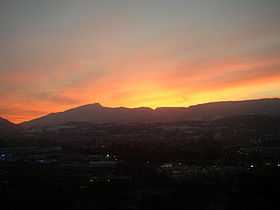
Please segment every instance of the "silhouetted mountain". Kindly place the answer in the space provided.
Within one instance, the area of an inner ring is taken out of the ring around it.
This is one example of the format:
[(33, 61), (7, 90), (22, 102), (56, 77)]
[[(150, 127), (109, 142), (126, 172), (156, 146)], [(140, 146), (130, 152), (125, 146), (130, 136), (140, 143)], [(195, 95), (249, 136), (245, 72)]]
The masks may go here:
[(53, 113), (43, 117), (27, 122), (23, 123), (23, 125), (28, 126), (43, 126), (63, 124), (69, 122), (82, 122), (103, 123), (122, 123), (142, 121), (148, 121), (150, 118), (150, 116), (153, 112), (153, 110), (149, 108), (133, 108), (133, 109), (121, 107), (115, 108), (104, 107), (97, 103), (93, 103), (95, 104), (90, 104), (82, 106), (62, 112), (58, 113)]
[(0, 129), (15, 128), (16, 126), (16, 125), (5, 119), (0, 117)]
[(1, 118), (0, 119), (0, 138), (1, 136), (10, 135), (8, 136), (18, 133), (19, 129), (20, 128), (16, 125), (12, 123), (5, 119)]
[(241, 115), (280, 115), (280, 99), (274, 98), (276, 99), (261, 99), (255, 100), (235, 101), (215, 102), (191, 106), (189, 109), (191, 113), (192, 118), (197, 119), (201, 119), (205, 120), (210, 119), (210, 120), (222, 118), (230, 116)]
[(114, 108), (104, 107), (98, 103), (86, 105), (71, 109), (63, 112), (53, 113), (37, 119), (22, 123), (23, 126), (28, 127), (53, 126), (54, 125), (64, 124), (68, 122), (80, 122), (103, 123), (120, 123), (143, 122), (164, 122), (196, 120), (213, 120), (236, 115), (280, 115), (280, 99), (262, 99), (258, 100), (237, 101), (217, 102), (191, 106), (187, 108), (181, 107), (162, 107), (154, 110), (146, 107), (134, 108), (128, 108), (122, 107)]

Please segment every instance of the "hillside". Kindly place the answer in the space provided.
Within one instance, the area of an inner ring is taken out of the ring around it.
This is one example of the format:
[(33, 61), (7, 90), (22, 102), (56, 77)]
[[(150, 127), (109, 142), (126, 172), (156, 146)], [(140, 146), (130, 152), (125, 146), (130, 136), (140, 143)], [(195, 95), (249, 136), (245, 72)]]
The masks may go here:
[(119, 107), (115, 108), (105, 107), (97, 103), (85, 105), (62, 112), (50, 114), (37, 119), (22, 123), (21, 125), (25, 127), (32, 127), (51, 126), (63, 124), (70, 122), (80, 122), (103, 123), (117, 123), (148, 122), (164, 122), (196, 120), (213, 120), (231, 116), (242, 115), (280, 115), (280, 99), (261, 99), (259, 100), (236, 101), (218, 102), (195, 105), (187, 108), (181, 107), (166, 107), (158, 108), (154, 110), (149, 108), (142, 107), (138, 108), (131, 108)]

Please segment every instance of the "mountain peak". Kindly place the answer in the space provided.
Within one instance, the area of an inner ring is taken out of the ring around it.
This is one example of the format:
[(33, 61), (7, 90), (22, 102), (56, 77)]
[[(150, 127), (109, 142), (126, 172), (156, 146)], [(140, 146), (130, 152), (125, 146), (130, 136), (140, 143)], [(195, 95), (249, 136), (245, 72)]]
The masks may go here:
[(96, 102), (95, 103), (89, 104), (87, 105), (89, 106), (102, 107), (103, 107), (100, 103)]
[(72, 108), (68, 110), (64, 111), (65, 112), (74, 111), (78, 109), (81, 110), (86, 110), (99, 109), (104, 108), (101, 104), (96, 102), (97, 103), (93, 103), (80, 106)]
[(83, 105), (77, 108), (85, 107), (98, 108), (103, 108), (105, 107), (100, 104), (101, 103), (96, 102), (94, 103)]
[(29, 126), (52, 126), (62, 124), (69, 122), (80, 122), (103, 123), (119, 123), (142, 122), (166, 122), (175, 121), (198, 120), (213, 120), (230, 116), (239, 115), (257, 114), (260, 115), (280, 115), (280, 99), (261, 99), (257, 100), (235, 101), (214, 102), (187, 107), (162, 107), (154, 110), (149, 108), (136, 108), (114, 107), (116, 108), (108, 107), (104, 107), (99, 103), (93, 103), (70, 109), (63, 112), (56, 113), (48, 116), (48, 115), (28, 122), (22, 123), (22, 125)]

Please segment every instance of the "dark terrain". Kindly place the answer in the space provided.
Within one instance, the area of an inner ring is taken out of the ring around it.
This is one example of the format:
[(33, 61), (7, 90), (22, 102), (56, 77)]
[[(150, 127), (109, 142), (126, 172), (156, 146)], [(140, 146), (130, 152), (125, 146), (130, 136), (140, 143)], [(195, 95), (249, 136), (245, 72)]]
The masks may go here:
[(159, 122), (163, 123), (166, 122), (175, 122), (197, 120), (207, 121), (237, 115), (266, 115), (271, 116), (280, 115), (280, 99), (261, 99), (259, 100), (238, 101), (228, 102), (216, 102), (191, 106), (187, 108), (183, 107), (161, 107), (154, 110), (146, 107), (135, 108), (117, 107), (118, 108), (104, 107), (98, 103), (90, 104), (67, 110), (63, 112), (55, 113), (50, 114), (37, 119), (22, 123), (21, 125), (25, 127), (41, 127), (58, 125), (70, 122), (78, 122), (103, 123), (136, 123)]
[(114, 209), (118, 210), (133, 209), (138, 210), (153, 209), (215, 209), (219, 210), (252, 209), (280, 209), (278, 197), (280, 190), (280, 99), (264, 99), (251, 101), (211, 103), (184, 108), (159, 108), (155, 110), (144, 108), (129, 109), (125, 108), (107, 108), (97, 104), (87, 105), (63, 112), (53, 114), (18, 125), (13, 124), (5, 120), (0, 119), (0, 190), (2, 207), (9, 210), (26, 209)]

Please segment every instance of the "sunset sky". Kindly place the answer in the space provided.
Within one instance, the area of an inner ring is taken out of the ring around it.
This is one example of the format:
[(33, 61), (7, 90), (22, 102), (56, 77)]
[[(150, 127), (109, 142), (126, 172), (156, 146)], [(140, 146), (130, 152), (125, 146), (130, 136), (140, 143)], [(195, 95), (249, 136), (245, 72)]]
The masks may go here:
[(84, 104), (98, 102), (106, 106), (123, 106), (130, 107), (147, 106), (153, 108), (163, 106), (185, 106), (212, 101), (280, 97), (280, 0), (274, 0), (3, 0), (0, 7), (0, 116), (15, 122), (29, 120), (52, 112), (56, 112)]

